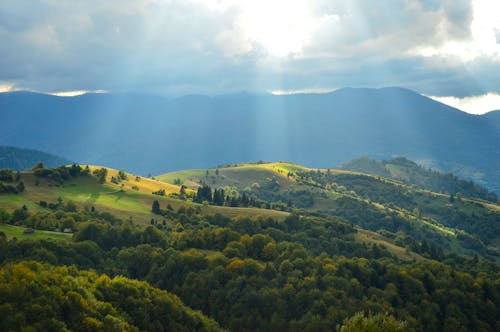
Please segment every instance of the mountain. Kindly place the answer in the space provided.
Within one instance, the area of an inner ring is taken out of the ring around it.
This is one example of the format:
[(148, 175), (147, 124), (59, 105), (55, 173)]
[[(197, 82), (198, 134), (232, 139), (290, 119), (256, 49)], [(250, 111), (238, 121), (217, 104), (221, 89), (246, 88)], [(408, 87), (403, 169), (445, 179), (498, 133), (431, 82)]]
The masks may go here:
[(7, 168), (14, 170), (26, 170), (41, 162), (48, 167), (54, 167), (62, 165), (66, 165), (72, 163), (70, 160), (64, 158), (40, 151), (28, 149), (25, 149), (7, 146), (0, 146), (0, 169)]
[(488, 119), (492, 124), (496, 126), (499, 131), (500, 129), (500, 110), (495, 110), (497, 111), (492, 111), (487, 113), (481, 116), (484, 117), (486, 119)]
[(191, 95), (173, 99), (139, 95), (90, 94), (74, 97), (58, 97), (22, 92), (0, 94), (0, 110), (3, 121), (0, 125), (0, 143), (48, 151), (83, 163), (102, 164), (117, 168), (124, 167), (131, 171), (142, 174), (195, 167), (207, 168), (213, 165), (239, 162), (247, 160), (288, 160), (313, 167), (330, 167), (363, 155), (384, 160), (396, 156), (404, 156), (443, 171), (451, 171), (499, 193), (500, 165), (499, 146), (500, 132), (496, 115), (478, 116), (465, 113), (408, 90), (399, 88), (365, 89), (344, 88), (327, 94), (259, 95), (245, 93), (212, 97), (197, 95)]

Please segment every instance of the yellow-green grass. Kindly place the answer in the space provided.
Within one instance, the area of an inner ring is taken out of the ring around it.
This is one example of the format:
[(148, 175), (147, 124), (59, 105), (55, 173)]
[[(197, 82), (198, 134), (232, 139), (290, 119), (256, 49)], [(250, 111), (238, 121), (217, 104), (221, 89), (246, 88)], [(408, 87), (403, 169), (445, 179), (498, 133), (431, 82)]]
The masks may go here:
[[(195, 188), (199, 186), (199, 179), (204, 178), (206, 174), (206, 169), (192, 169), (190, 170), (184, 170), (172, 172), (156, 176), (154, 178), (160, 181), (167, 183), (172, 184), (178, 179), (185, 185), (190, 188)], [(211, 170), (214, 175), (216, 170)], [(210, 169), (209, 172), (210, 174)]]
[(268, 169), (273, 171), (284, 176), (287, 176), (287, 173), (290, 172), (292, 173), (308, 171), (311, 169), (300, 165), (287, 162), (271, 162), (273, 163), (256, 164), (261, 168)]
[[(110, 168), (106, 168), (108, 172), (107, 173), (106, 181), (108, 185), (113, 186), (119, 189), (131, 190), (143, 193), (152, 194), (150, 193), (164, 189), (166, 194), (179, 193), (180, 187), (179, 186), (164, 182), (124, 172), (126, 173), (128, 179), (122, 180), (117, 184), (111, 182), (112, 177), (118, 178), (119, 171), (115, 169)], [(89, 166), (91, 172), (96, 170), (102, 168), (101, 166)]]
[(401, 261), (418, 261), (426, 259), (420, 255), (410, 251), (393, 243), (390, 239), (383, 236), (375, 232), (359, 228), (357, 228), (357, 232), (355, 235), (355, 239), (360, 242), (367, 243), (382, 245), (393, 254)]
[(72, 233), (55, 232), (42, 230), (37, 230), (33, 233), (24, 233), (25, 227), (21, 227), (5, 224), (0, 224), (0, 232), (2, 232), (6, 235), (8, 239), (16, 238), (21, 240), (22, 239), (57, 239), (68, 240), (72, 238)]
[(216, 169), (197, 169), (180, 171), (163, 174), (156, 177), (158, 180), (173, 184), (177, 180), (191, 188), (196, 188), (200, 186), (200, 182), (204, 182), (212, 186), (220, 187), (227, 186), (236, 186), (240, 188), (250, 187), (253, 183), (262, 181), (266, 179), (276, 179), (280, 184), (285, 186), (289, 185), (291, 181), (287, 176), (289, 172), (293, 173), (295, 172), (308, 170), (308, 168), (295, 164), (283, 162), (273, 162), (275, 163), (250, 164), (240, 164), (236, 166), (217, 168), (218, 174), (216, 176)]
[[(110, 183), (111, 176), (117, 176), (119, 171), (108, 169), (108, 181), (104, 184), (98, 184), (96, 177), (80, 177), (76, 179), (66, 181), (62, 184), (57, 184), (47, 179), (35, 177), (33, 173), (25, 172), (20, 175), (25, 184), (25, 191), (20, 194), (0, 195), (0, 207), (10, 211), (25, 205), (31, 212), (45, 210), (38, 205), (41, 200), (50, 203), (56, 203), (60, 196), (64, 202), (71, 201), (82, 207), (95, 207), (98, 211), (110, 213), (119, 218), (145, 224), (153, 218), (157, 219), (160, 217), (151, 212), (151, 207), (154, 200), (158, 200), (162, 209), (165, 209), (169, 204), (175, 211), (181, 207), (201, 207), (202, 212), (208, 214), (218, 213), (230, 217), (241, 215), (271, 217), (282, 217), (289, 214), (280, 211), (252, 208), (235, 208), (212, 206), (204, 206), (187, 201), (167, 196), (171, 193), (177, 193), (180, 187), (154, 180), (140, 177), (140, 181), (135, 181), (135, 176), (128, 174), (128, 181), (121, 181), (125, 185)], [(165, 188), (166, 196), (153, 195), (152, 192)], [(130, 188), (137, 184), (139, 190)], [(91, 170), (100, 167), (90, 166)]]

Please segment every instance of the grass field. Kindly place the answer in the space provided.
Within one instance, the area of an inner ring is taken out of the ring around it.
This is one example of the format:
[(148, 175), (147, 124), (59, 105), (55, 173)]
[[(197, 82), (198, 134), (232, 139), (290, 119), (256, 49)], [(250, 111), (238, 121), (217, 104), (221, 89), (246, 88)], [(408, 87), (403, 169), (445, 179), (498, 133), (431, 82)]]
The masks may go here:
[(49, 239), (68, 240), (72, 238), (72, 234), (70, 233), (55, 232), (49, 231), (39, 230), (35, 230), (35, 232), (30, 234), (24, 234), (25, 227), (21, 227), (5, 224), (0, 224), (0, 232), (2, 232), (6, 235), (8, 239), (16, 238), (20, 240), (25, 239)]
[[(146, 178), (127, 173), (128, 180), (122, 180), (117, 184), (111, 182), (111, 177), (118, 177), (118, 170), (108, 169), (106, 183), (100, 185), (94, 177), (81, 177), (59, 184), (43, 178), (38, 178), (29, 172), (21, 173), (21, 177), (25, 184), (25, 191), (20, 194), (6, 194), (0, 195), (0, 207), (10, 211), (26, 205), (30, 211), (40, 211), (44, 209), (39, 206), (39, 201), (45, 201), (49, 203), (55, 203), (60, 196), (64, 202), (71, 201), (80, 206), (94, 207), (99, 211), (108, 212), (119, 218), (136, 222), (142, 224), (148, 224), (152, 218), (159, 218), (151, 212), (151, 207), (154, 200), (158, 200), (163, 210), (169, 205), (176, 210), (181, 207), (201, 207), (202, 212), (208, 214), (218, 213), (230, 217), (241, 215), (271, 217), (283, 218), (289, 214), (285, 212), (253, 208), (234, 208), (214, 206), (205, 206), (194, 203), (189, 200), (181, 200), (168, 195), (179, 193), (180, 187), (154, 179)], [(165, 190), (165, 196), (153, 195), (152, 191)], [(92, 171), (102, 167), (94, 166), (89, 166)]]
[(233, 186), (240, 188), (250, 187), (254, 183), (267, 178), (274, 178), (282, 185), (286, 187), (293, 181), (288, 179), (287, 174), (291, 172), (305, 171), (309, 169), (295, 164), (283, 162), (273, 162), (275, 163), (249, 164), (240, 164), (236, 166), (227, 167), (223, 167), (215, 169), (202, 169), (186, 170), (168, 173), (156, 176), (156, 179), (169, 183), (173, 183), (179, 181), (187, 186), (191, 188), (196, 188), (200, 186), (200, 182), (204, 182), (209, 185), (218, 187)]

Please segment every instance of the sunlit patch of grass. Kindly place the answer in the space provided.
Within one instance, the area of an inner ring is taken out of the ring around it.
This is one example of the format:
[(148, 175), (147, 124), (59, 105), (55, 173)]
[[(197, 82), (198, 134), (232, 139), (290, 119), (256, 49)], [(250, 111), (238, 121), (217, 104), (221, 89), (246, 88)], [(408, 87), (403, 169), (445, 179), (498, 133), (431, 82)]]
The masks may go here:
[(58, 239), (67, 240), (71, 239), (73, 234), (70, 233), (56, 232), (41, 230), (35, 230), (35, 232), (30, 234), (24, 233), (25, 227), (21, 227), (5, 224), (0, 224), (0, 232), (4, 232), (8, 239), (16, 238), (21, 240), (22, 239)]

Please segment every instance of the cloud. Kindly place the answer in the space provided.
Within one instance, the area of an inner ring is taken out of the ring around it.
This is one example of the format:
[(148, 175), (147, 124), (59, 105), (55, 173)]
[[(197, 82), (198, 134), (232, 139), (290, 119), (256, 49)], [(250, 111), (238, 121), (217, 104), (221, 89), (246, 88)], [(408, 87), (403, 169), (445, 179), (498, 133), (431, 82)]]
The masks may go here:
[[(113, 92), (130, 91), (144, 91), (169, 94), (206, 93), (213, 94), (244, 90), (259, 91), (325, 91), (344, 86), (404, 86), (431, 95), (463, 96), (498, 91), (500, 78), (492, 74), (499, 71), (500, 60), (495, 57), (495, 49), (485, 54), (475, 52), (485, 45), (497, 44), (498, 33), (492, 20), (478, 28), (474, 25), (475, 6), (483, 4), (480, 0), (471, 1), (437, 0), (382, 1), (298, 0), (292, 3), (284, 0), (252, 1), (220, 0), (125, 0), (118, 2), (57, 0), (40, 2), (5, 0), (0, 4), (0, 81), (17, 88), (48, 92), (105, 90)], [(446, 51), (451, 45), (474, 49), (474, 57), (465, 59)], [(489, 39), (480, 42), (475, 34), (484, 30)]]
[(13, 84), (6, 83), (2, 83), (0, 80), (0, 93), (7, 92), (15, 91), (15, 88)]
[(496, 110), (500, 110), (500, 94), (494, 93), (489, 93), (484, 95), (459, 98), (451, 96), (438, 97), (434, 96), (428, 96), (431, 98), (443, 103), (454, 107), (472, 114), (484, 114), (491, 111)]

